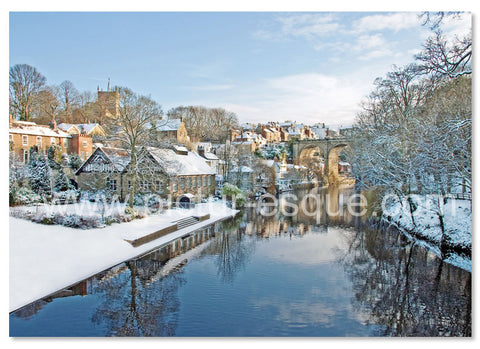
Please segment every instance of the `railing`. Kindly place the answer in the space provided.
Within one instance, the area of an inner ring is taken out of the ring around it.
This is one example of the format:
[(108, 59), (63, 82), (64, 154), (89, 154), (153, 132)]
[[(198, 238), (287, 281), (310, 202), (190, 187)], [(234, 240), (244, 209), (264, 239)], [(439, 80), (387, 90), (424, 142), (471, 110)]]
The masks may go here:
[(450, 194), (446, 194), (445, 197), (454, 199), (465, 200), (472, 200), (472, 196), (471, 193), (454, 193)]

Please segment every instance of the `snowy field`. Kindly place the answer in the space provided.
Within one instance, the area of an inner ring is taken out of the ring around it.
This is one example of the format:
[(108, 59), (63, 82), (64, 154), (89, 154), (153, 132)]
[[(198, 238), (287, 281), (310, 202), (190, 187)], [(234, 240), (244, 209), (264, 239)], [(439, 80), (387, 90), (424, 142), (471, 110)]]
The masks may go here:
[[(115, 223), (102, 228), (86, 229), (79, 229), (56, 225), (45, 225), (13, 217), (9, 217), (10, 229), (10, 312), (36, 300), (69, 286), (129, 259), (133, 258), (182, 236), (191, 231), (196, 230), (222, 219), (234, 216), (238, 211), (228, 208), (223, 201), (215, 201), (197, 205), (194, 209), (171, 209), (162, 213), (149, 215), (145, 218), (119, 224)], [(175, 220), (194, 215), (202, 215), (210, 213), (210, 219), (182, 229), (136, 248), (123, 239), (131, 240), (154, 232), (169, 225)], [(75, 210), (74, 206), (63, 208), (67, 210)], [(59, 205), (58, 210), (62, 209)]]
[[(443, 215), (444, 231), (449, 244), (455, 246), (471, 250), (472, 228), (471, 201), (454, 199), (449, 198), (445, 204), (441, 197), (439, 201), (437, 196), (427, 196), (411, 195), (412, 201), (415, 208), (413, 212), (413, 220), (408, 200), (404, 198), (401, 203), (397, 198), (389, 200), (385, 200), (384, 218), (390, 216), (390, 222), (405, 230), (429, 241), (435, 248), (431, 249), (439, 254), (439, 249), (442, 239), (442, 232), (439, 215)], [(452, 255), (445, 261), (458, 266), (466, 270), (471, 271), (471, 261), (468, 257), (456, 255)]]

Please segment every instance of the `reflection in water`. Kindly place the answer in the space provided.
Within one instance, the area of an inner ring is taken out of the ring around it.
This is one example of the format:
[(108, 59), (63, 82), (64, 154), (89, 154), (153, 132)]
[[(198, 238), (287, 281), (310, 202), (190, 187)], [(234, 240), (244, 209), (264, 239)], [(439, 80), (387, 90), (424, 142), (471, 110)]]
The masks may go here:
[[(444, 263), (432, 254), (393, 231), (360, 229), (358, 223), (345, 207), (350, 192), (329, 187), (328, 191), (316, 189), (282, 196), (278, 207), (249, 207), (233, 219), (216, 224), (177, 240), (143, 257), (126, 262), (46, 299), (31, 304), (10, 315), (11, 336), (58, 336), (62, 335), (133, 336), (349, 336), (371, 335), (394, 336), (471, 336), (471, 274)], [(291, 203), (298, 203), (306, 197), (297, 213)], [(271, 215), (258, 215), (260, 208)]]
[(465, 271), (447, 264), (423, 248), (407, 240), (398, 233), (375, 231), (354, 233), (349, 240), (349, 247), (342, 259), (343, 264), (353, 283), (355, 307), (365, 309), (369, 314), (369, 322), (383, 325), (384, 329), (381, 334), (387, 336), (471, 336), (471, 274)]

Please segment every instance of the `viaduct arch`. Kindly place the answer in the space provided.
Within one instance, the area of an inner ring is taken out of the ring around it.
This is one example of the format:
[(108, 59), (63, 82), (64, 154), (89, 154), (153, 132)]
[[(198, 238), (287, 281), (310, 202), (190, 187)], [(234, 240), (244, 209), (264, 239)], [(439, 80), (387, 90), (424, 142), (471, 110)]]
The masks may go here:
[(330, 138), (314, 140), (297, 140), (292, 143), (293, 151), (292, 153), (294, 164), (299, 165), (304, 164), (308, 159), (323, 158), (325, 165), (324, 172), (328, 177), (328, 183), (331, 184), (338, 183), (340, 178), (338, 170), (339, 154), (346, 147), (351, 145), (351, 138), (341, 137), (343, 138)]

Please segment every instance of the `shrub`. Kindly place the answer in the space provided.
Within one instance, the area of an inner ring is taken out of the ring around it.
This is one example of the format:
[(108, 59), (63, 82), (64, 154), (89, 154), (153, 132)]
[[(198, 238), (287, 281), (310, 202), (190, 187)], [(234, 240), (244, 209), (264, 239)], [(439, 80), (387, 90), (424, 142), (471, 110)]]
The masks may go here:
[(244, 193), (241, 189), (234, 185), (227, 183), (225, 183), (222, 189), (222, 196), (226, 196), (227, 200), (231, 201), (235, 200), (235, 203), (236, 207), (241, 207), (245, 204), (246, 200), (245, 194)]

